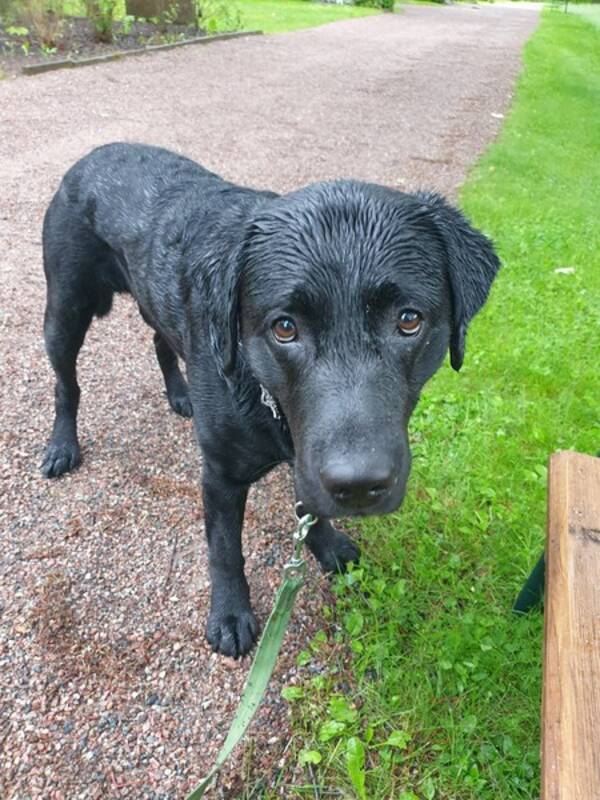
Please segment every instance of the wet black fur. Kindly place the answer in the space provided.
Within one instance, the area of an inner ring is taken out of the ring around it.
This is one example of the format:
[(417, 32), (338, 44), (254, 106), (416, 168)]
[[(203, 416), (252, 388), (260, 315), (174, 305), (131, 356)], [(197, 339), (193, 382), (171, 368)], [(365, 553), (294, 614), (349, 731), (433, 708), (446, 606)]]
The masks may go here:
[[(44, 262), (48, 288), (45, 327), (46, 348), (56, 375), (56, 419), (42, 469), (47, 478), (60, 475), (80, 463), (76, 421), (79, 393), (75, 360), (93, 317), (109, 313), (114, 292), (130, 292), (151, 327), (170, 405), (177, 413), (193, 418), (203, 457), (203, 490), (212, 590), (207, 636), (214, 649), (233, 657), (248, 652), (259, 629), (251, 609), (240, 540), (248, 487), (282, 461), (293, 463), (297, 497), (322, 520), (312, 530), (307, 544), (327, 571), (337, 569), (359, 556), (355, 545), (327, 521), (334, 516), (390, 512), (402, 502), (410, 464), (407, 424), (424, 382), (438, 369), (449, 347), (453, 368), (462, 366), (467, 325), (485, 301), (499, 264), (490, 243), (437, 194), (404, 194), (375, 185), (346, 181), (317, 184), (285, 196), (237, 187), (190, 161), (163, 149), (116, 143), (95, 150), (69, 169), (47, 211), (44, 226)], [(270, 326), (282, 315), (294, 318), (299, 338), (290, 344), (278, 344)], [(398, 315), (406, 308), (420, 311), (424, 321), (419, 335), (408, 337), (398, 331)], [(260, 401), (261, 383), (276, 400), (283, 418), (278, 421)], [(186, 382), (177, 360), (185, 362)]]

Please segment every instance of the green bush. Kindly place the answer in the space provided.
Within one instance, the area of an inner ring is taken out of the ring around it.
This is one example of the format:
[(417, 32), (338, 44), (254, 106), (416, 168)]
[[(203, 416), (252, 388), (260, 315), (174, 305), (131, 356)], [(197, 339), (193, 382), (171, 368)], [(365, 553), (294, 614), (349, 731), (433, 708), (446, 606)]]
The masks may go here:
[(393, 10), (394, 6), (394, 0), (355, 0), (355, 5), (368, 7), (379, 8), (386, 10)]
[(20, 0), (22, 1), (13, 5), (13, 12), (16, 18), (40, 40), (44, 48), (51, 50), (56, 47), (62, 35), (62, 29), (64, 18), (63, 5), (60, 0)]
[(213, 34), (240, 30), (243, 26), (242, 16), (239, 9), (234, 5), (224, 0), (198, 0), (197, 4), (198, 20), (199, 25), (206, 33)]
[(96, 38), (99, 42), (109, 43), (113, 41), (114, 35), (114, 27), (116, 16), (118, 9), (118, 0), (86, 0), (86, 15), (92, 22), (94, 27)]

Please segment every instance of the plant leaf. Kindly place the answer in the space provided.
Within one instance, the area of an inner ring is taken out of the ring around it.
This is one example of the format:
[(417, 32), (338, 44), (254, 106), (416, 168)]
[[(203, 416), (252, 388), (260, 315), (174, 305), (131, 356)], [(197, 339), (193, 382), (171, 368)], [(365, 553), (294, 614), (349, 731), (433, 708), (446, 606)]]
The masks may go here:
[(319, 734), (319, 741), (325, 742), (340, 735), (345, 731), (345, 723), (334, 720), (330, 720), (322, 725)]
[(385, 744), (395, 747), (399, 749), (406, 749), (411, 739), (410, 733), (400, 730), (396, 730), (391, 733), (387, 740)]
[(309, 763), (312, 764), (318, 764), (322, 761), (322, 757), (319, 751), (315, 750), (304, 750), (304, 749), (300, 751), (298, 759), (300, 765), (303, 766)]
[(361, 800), (366, 800), (365, 785), (365, 772), (364, 768), (365, 756), (365, 749), (361, 740), (356, 737), (350, 737), (346, 744), (346, 763), (349, 775), (353, 785), (358, 795)]

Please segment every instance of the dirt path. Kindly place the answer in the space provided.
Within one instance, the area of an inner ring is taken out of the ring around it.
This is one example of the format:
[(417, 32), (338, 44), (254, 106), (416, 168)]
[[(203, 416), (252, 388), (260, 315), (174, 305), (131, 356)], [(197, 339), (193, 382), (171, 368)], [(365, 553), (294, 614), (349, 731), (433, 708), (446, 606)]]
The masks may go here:
[[(211, 760), (234, 707), (247, 667), (214, 657), (202, 638), (208, 592), (197, 453), (190, 424), (168, 411), (149, 333), (130, 301), (119, 301), (111, 318), (93, 326), (80, 358), (82, 468), (56, 483), (41, 479), (38, 468), (52, 418), (52, 381), (41, 338), (44, 291), (40, 243), (43, 211), (66, 168), (95, 145), (118, 139), (145, 141), (182, 151), (233, 181), (286, 190), (317, 179), (350, 176), (407, 188), (427, 185), (453, 194), (469, 167), (499, 129), (519, 66), (520, 49), (538, 21), (531, 9), (459, 6), (446, 8), (410, 7), (403, 14), (371, 17), (280, 36), (250, 38), (0, 83), (0, 533), (0, 795), (4, 798), (180, 798)], [(288, 544), (293, 499), (286, 474), (272, 475), (251, 493), (246, 521), (247, 573), (259, 619), (266, 619)], [(255, 770), (269, 769), (286, 745), (286, 710), (279, 698), (280, 685), (292, 677), (296, 654), (324, 622), (320, 607), (330, 599), (326, 582), (313, 570), (286, 651), (254, 735), (257, 739)]]

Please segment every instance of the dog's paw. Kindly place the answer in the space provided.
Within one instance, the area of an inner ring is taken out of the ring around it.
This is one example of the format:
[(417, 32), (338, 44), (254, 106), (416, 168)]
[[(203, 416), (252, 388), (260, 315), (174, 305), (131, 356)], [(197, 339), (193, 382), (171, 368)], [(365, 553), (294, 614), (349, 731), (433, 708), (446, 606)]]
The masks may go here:
[(347, 534), (331, 527), (326, 536), (321, 539), (317, 537), (309, 545), (324, 572), (329, 573), (344, 573), (349, 562), (358, 562), (360, 558), (360, 550)]
[(236, 659), (247, 654), (257, 639), (259, 631), (259, 625), (252, 611), (248, 610), (237, 613), (223, 613), (211, 612), (206, 626), (206, 638), (214, 651)]
[(191, 418), (193, 415), (193, 409), (187, 392), (182, 393), (172, 394), (168, 395), (169, 404), (173, 411), (184, 418)]
[(80, 449), (77, 441), (71, 441), (60, 443), (50, 443), (46, 451), (44, 459), (41, 466), (42, 474), (47, 478), (57, 477), (76, 468), (79, 464), (81, 460)]

